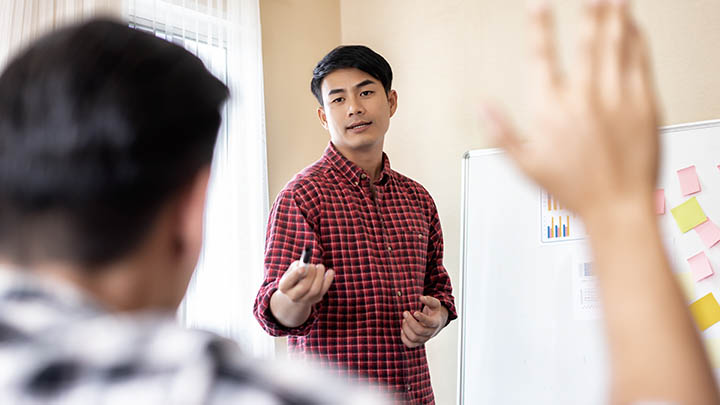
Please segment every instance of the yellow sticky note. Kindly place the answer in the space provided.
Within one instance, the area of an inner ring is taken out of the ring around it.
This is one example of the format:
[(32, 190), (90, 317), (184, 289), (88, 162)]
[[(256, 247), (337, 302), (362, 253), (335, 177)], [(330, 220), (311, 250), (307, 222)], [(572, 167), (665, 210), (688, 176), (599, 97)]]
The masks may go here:
[(684, 233), (692, 229), (706, 221), (707, 217), (694, 196), (682, 204), (672, 209), (671, 212), (681, 231)]
[(700, 330), (703, 331), (720, 321), (720, 306), (711, 292), (694, 302), (690, 306), (690, 310)]
[(682, 273), (675, 273), (676, 278), (681, 289), (685, 297), (689, 301), (694, 300), (695, 296), (695, 288), (694, 283), (691, 272), (684, 272)]
[(712, 368), (716, 369), (720, 367), (720, 338), (707, 338), (709, 339), (704, 339), (704, 343), (709, 360)]

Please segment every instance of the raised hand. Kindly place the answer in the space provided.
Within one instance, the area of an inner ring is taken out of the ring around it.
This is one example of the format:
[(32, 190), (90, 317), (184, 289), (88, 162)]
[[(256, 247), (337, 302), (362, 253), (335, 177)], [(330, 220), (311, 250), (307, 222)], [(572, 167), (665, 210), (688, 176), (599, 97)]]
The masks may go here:
[(521, 137), (502, 113), (490, 106), (485, 111), (491, 134), (523, 171), (571, 209), (588, 218), (598, 208), (639, 199), (651, 210), (651, 197), (657, 175), (658, 155), (658, 116), (646, 43), (629, 12), (627, 1), (585, 1), (578, 60), (568, 74), (563, 74), (558, 64), (553, 37), (553, 20), (551, 11), (543, 0), (529, 12), (531, 84), (530, 88), (531, 118), (527, 137)]
[(527, 137), (522, 139), (502, 113), (490, 107), (486, 112), (491, 133), (521, 170), (582, 217), (589, 235), (601, 294), (610, 359), (612, 385), (609, 403), (620, 404), (639, 403), (718, 404), (720, 400), (715, 380), (695, 327), (688, 315), (686, 303), (668, 263), (652, 204), (652, 191), (656, 184), (659, 151), (658, 116), (647, 47), (630, 14), (625, 0), (593, 0), (585, 3), (578, 61), (566, 76), (558, 66), (552, 34), (552, 14), (543, 0), (530, 13), (531, 118)]

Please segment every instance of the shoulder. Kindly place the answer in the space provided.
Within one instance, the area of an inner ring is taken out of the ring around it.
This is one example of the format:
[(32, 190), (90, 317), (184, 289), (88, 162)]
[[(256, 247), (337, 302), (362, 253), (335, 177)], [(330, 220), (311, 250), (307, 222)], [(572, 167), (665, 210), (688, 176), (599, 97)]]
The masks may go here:
[(430, 205), (434, 207), (434, 201), (431, 195), (427, 189), (417, 181), (412, 179), (411, 178), (396, 171), (393, 171), (394, 180), (401, 191), (409, 196), (411, 196), (424, 205)]
[(299, 203), (308, 200), (319, 198), (328, 187), (334, 184), (334, 177), (330, 165), (322, 159), (308, 166), (295, 175), (283, 188), (278, 195), (277, 200), (290, 199), (294, 199)]
[(169, 317), (156, 314), (128, 315), (113, 315), (107, 314), (84, 319), (79, 319), (29, 334), (20, 339), (0, 344), (0, 363), (14, 370), (12, 379), (0, 372), (0, 400), (10, 398), (23, 402), (31, 398), (45, 398), (49, 400), (67, 398), (71, 392), (74, 403), (95, 403), (99, 394), (109, 403), (117, 402), (126, 397), (131, 388), (134, 396), (141, 402), (154, 400), (159, 403), (174, 403), (182, 397), (166, 387), (187, 387), (182, 394), (202, 400), (205, 394), (196, 379), (212, 380), (214, 371), (206, 360), (209, 356), (207, 347), (217, 338), (212, 334), (181, 328)]
[(328, 390), (317, 381), (328, 381), (317, 370), (299, 369), (297, 365), (255, 360), (244, 354), (234, 342), (211, 333), (183, 328), (168, 317), (155, 314), (102, 316), (75, 323), (51, 332), (34, 334), (18, 341), (0, 343), (0, 364), (14, 371), (10, 373), (0, 372), (0, 403), (35, 403), (39, 397), (60, 403), (72, 393), (73, 403), (95, 403), (100, 396), (106, 403), (124, 403), (130, 395), (139, 403), (206, 403), (211, 404), (244, 403), (289, 404), (294, 403), (317, 404), (327, 403), (350, 404), (379, 403), (372, 397), (355, 394), (357, 388), (334, 383), (335, 390)]

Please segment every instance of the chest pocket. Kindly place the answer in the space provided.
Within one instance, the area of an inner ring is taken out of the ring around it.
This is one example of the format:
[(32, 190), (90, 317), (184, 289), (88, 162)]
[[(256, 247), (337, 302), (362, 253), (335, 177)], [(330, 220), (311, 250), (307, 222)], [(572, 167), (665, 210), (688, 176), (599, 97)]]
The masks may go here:
[(427, 264), (428, 236), (428, 228), (416, 225), (413, 220), (413, 224), (408, 223), (404, 226), (392, 229), (389, 234), (393, 251), (393, 262), (398, 266), (398, 270), (404, 275), (404, 279), (411, 284), (423, 286)]
[(428, 229), (413, 226), (406, 232), (402, 241), (401, 240), (401, 245), (403, 248), (403, 253), (407, 254), (409, 263), (413, 267), (417, 266), (419, 271), (423, 273), (423, 277), (427, 264), (428, 238)]

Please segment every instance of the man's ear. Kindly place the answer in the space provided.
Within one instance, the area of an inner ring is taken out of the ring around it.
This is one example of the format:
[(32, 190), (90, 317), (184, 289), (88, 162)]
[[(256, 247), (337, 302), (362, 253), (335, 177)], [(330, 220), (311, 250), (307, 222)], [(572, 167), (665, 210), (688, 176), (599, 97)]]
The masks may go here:
[(325, 130), (328, 130), (328, 126), (327, 119), (323, 106), (319, 106), (317, 110), (318, 117), (321, 123), (321, 124)]
[(388, 101), (390, 108), (390, 117), (392, 117), (396, 111), (397, 109), (398, 95), (396, 91), (395, 90), (391, 90), (388, 94)]
[(202, 246), (203, 234), (204, 212), (210, 173), (210, 164), (199, 170), (191, 182), (180, 196), (178, 203), (178, 220), (177, 237), (182, 250), (183, 260), (189, 260), (194, 268), (198, 258)]

